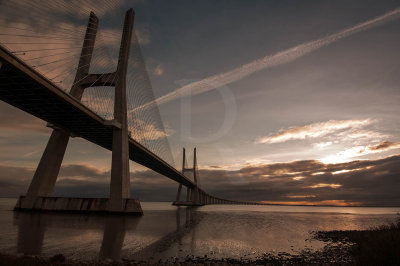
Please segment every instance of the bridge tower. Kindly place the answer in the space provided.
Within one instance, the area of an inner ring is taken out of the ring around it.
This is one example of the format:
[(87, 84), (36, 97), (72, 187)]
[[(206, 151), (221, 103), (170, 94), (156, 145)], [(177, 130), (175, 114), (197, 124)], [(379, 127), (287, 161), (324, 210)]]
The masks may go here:
[(197, 167), (197, 163), (196, 148), (194, 148), (193, 159), (193, 167), (191, 168), (186, 167), (186, 155), (185, 148), (183, 148), (182, 169), (182, 174), (189, 172), (193, 173), (193, 175), (195, 186), (196, 187), (192, 188), (187, 187), (186, 200), (186, 201), (180, 201), (182, 186), (182, 184), (179, 184), (176, 200), (173, 204), (173, 205), (182, 206), (201, 206), (205, 204), (206, 204), (206, 198), (204, 193), (199, 189), (198, 185)]
[(143, 214), (139, 201), (130, 198), (129, 153), (129, 144), (127, 114), (126, 85), (126, 78), (134, 19), (134, 12), (132, 8), (126, 12), (118, 61), (116, 72), (93, 74), (89, 72), (99, 22), (97, 16), (91, 11), (88, 23), (75, 78), (70, 94), (75, 98), (80, 101), (86, 87), (107, 86), (115, 88), (114, 119), (105, 121), (105, 124), (112, 128), (113, 137), (112, 144), (112, 158), (110, 192), (110, 199), (63, 198), (52, 198), (54, 188), (71, 133), (66, 130), (50, 125), (53, 129), (52, 133), (30, 185), (25, 197), (21, 196), (14, 209), (54, 210), (98, 212), (131, 213)]

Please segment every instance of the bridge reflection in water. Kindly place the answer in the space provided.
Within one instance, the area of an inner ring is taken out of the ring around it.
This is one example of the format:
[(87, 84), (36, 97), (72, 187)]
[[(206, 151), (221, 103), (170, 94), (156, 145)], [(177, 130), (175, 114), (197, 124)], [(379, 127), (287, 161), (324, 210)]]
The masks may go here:
[(155, 263), (159, 260), (172, 262), (176, 257), (181, 262), (193, 256), (213, 259), (230, 258), (239, 258), (256, 259), (268, 252), (297, 254), (306, 247), (308, 251), (316, 251), (321, 249), (327, 244), (317, 240), (310, 240), (312, 230), (361, 230), (383, 224), (396, 219), (399, 208), (304, 207), (286, 206), (252, 206), (230, 205), (212, 205), (201, 207), (180, 207), (172, 206), (168, 203), (144, 203), (146, 214), (142, 216), (133, 216), (119, 217), (99, 215), (78, 215), (55, 213), (11, 212), (13, 200), (4, 205), (4, 199), (0, 199), (0, 252), (39, 255), (49, 257), (62, 253), (67, 259), (86, 260), (107, 260), (118, 261), (127, 259)]
[[(144, 260), (155, 259), (154, 254), (160, 254), (171, 248), (176, 243), (178, 247), (178, 253), (184, 236), (189, 236), (191, 249), (195, 249), (195, 229), (205, 213), (196, 212), (196, 207), (177, 207), (175, 213), (168, 211), (153, 212), (145, 216), (91, 215), (78, 215), (54, 213), (26, 212), (20, 212), (14, 213), (14, 224), (18, 229), (17, 246), (16, 250), (18, 254), (51, 256), (60, 253), (74, 259), (92, 259), (120, 261), (122, 257), (137, 260)], [(157, 228), (152, 224), (159, 224), (160, 220), (153, 216), (163, 217), (164, 228)], [(123, 249), (125, 240), (127, 245), (128, 249)], [(126, 240), (126, 232), (131, 236)], [(141, 229), (136, 231), (139, 224)], [(94, 254), (97, 248), (98, 253)]]

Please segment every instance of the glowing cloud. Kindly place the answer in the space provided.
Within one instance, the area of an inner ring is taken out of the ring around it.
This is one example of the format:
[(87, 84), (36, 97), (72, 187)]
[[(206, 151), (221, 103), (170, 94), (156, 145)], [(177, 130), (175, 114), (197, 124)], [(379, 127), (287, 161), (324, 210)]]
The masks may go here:
[(392, 20), (397, 19), (400, 14), (400, 8), (397, 8), (380, 16), (348, 28), (338, 32), (319, 39), (301, 44), (286, 50), (269, 55), (223, 73), (217, 74), (209, 77), (189, 84), (175, 90), (159, 98), (152, 102), (145, 104), (137, 108), (147, 108), (152, 106), (155, 104), (162, 104), (181, 97), (200, 94), (212, 90), (221, 86), (235, 82), (244, 78), (252, 74), (265, 69), (291, 62), (308, 54), (320, 48), (362, 31), (388, 22)]
[(373, 121), (369, 119), (363, 120), (332, 120), (325, 122), (315, 123), (303, 126), (291, 127), (285, 130), (282, 130), (275, 134), (274, 135), (260, 138), (255, 143), (277, 143), (284, 142), (290, 140), (313, 138), (320, 137), (339, 131), (351, 128), (359, 128), (371, 124)]
[(310, 188), (323, 188), (327, 187), (336, 189), (337, 188), (341, 187), (343, 185), (337, 184), (332, 184), (321, 183), (314, 185), (308, 187)]
[(362, 204), (358, 202), (350, 202), (343, 200), (324, 200), (322, 201), (311, 201), (313, 202), (307, 201), (261, 201), (261, 203), (267, 204), (286, 205), (303, 206), (301, 205), (310, 206), (359, 206)]
[(385, 141), (375, 146), (358, 146), (350, 148), (333, 155), (331, 155), (321, 159), (320, 161), (327, 164), (330, 163), (338, 163), (347, 162), (353, 160), (354, 158), (370, 154), (379, 153), (395, 149), (399, 149), (400, 147), (400, 142), (393, 142)]
[(164, 74), (164, 69), (162, 65), (163, 64), (159, 64), (154, 70), (154, 74), (158, 76), (160, 76)]
[(326, 173), (324, 172), (315, 172), (310, 174), (313, 176), (318, 175), (322, 175)]
[(286, 197), (290, 198), (314, 198), (317, 196), (315, 195), (290, 195)]
[(173, 130), (168, 127), (164, 130), (163, 129), (156, 126), (155, 124), (151, 123), (146, 123), (145, 121), (138, 119), (132, 119), (133, 123), (129, 128), (131, 133), (131, 137), (137, 141), (141, 143), (144, 141), (152, 141), (162, 139), (167, 137), (173, 134), (174, 132)]
[(322, 142), (313, 144), (313, 146), (319, 149), (323, 149), (328, 146), (332, 145), (332, 142), (330, 141), (326, 142)]
[(349, 169), (345, 169), (332, 172), (331, 174), (334, 175), (345, 173), (356, 171), (359, 171), (371, 169), (374, 166), (369, 166), (361, 168)]

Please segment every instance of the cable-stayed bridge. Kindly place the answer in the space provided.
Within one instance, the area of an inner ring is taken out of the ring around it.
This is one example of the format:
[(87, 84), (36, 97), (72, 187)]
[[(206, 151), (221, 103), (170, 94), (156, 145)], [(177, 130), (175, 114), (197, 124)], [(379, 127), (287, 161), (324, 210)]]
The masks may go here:
[[(96, 15), (91, 11), (87, 26), (84, 32), (83, 43), (79, 47), (78, 66), (73, 70), (74, 74), (69, 91), (63, 87), (60, 77), (65, 72), (50, 74), (58, 69), (58, 63), (65, 65), (71, 59), (72, 53), (77, 47), (64, 48), (59, 40), (66, 39), (65, 35), (44, 36), (35, 34), (32, 29), (16, 25), (6, 26), (13, 33), (2, 33), (4, 38), (0, 47), (0, 99), (47, 122), (53, 131), (25, 197), (21, 195), (15, 209), (27, 210), (142, 213), (139, 200), (130, 198), (129, 160), (132, 160), (158, 173), (175, 181), (179, 184), (175, 205), (198, 206), (208, 204), (245, 204), (247, 203), (222, 199), (208, 194), (198, 186), (198, 174), (196, 153), (195, 149), (193, 167), (186, 167), (185, 149), (183, 153), (182, 171), (176, 170), (157, 105), (147, 108), (137, 108), (155, 99), (140, 50), (139, 41), (133, 29), (134, 12), (131, 8), (126, 14), (120, 44), (118, 63), (101, 57), (96, 62), (96, 49), (99, 21)], [(78, 136), (107, 149), (112, 151), (110, 198), (65, 198), (51, 197), (70, 136)], [(26, 44), (22, 49), (11, 49), (4, 47), (14, 44)], [(187, 187), (186, 200), (181, 199), (182, 186)], [(185, 176), (186, 172), (193, 173), (194, 181)], [(50, 67), (47, 73), (42, 73), (44, 68)], [(52, 46), (48, 46), (52, 41), (56, 42)], [(27, 64), (36, 60), (37, 64)], [(24, 60), (27, 54), (32, 55)], [(40, 49), (40, 44), (46, 47)], [(43, 58), (50, 59), (43, 62)], [(70, 75), (63, 80), (68, 80)]]

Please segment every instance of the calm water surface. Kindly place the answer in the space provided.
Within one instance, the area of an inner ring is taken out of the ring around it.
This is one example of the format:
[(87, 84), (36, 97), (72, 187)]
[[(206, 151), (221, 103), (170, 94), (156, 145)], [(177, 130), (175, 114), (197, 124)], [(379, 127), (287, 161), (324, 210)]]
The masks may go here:
[(46, 256), (50, 256), (61, 253), (69, 258), (84, 260), (120, 259), (153, 260), (177, 258), (184, 259), (187, 255), (202, 256), (206, 255), (213, 258), (238, 258), (242, 257), (253, 258), (264, 253), (274, 253), (285, 252), (294, 254), (304, 249), (318, 250), (324, 246), (323, 242), (311, 239), (310, 232), (318, 230), (339, 230), (364, 229), (393, 221), (397, 218), (400, 208), (318, 207), (225, 205), (212, 205), (195, 208), (176, 207), (164, 202), (141, 202), (145, 214), (141, 217), (132, 217), (66, 214), (13, 212), (12, 209), (17, 199), (0, 199), (0, 251), (10, 253), (40, 254)]

